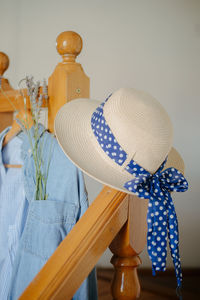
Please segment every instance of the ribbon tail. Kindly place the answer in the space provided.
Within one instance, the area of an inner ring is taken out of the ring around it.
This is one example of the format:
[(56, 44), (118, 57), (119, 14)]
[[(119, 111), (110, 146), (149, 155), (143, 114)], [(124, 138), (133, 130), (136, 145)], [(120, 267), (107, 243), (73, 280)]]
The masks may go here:
[(166, 269), (167, 246), (167, 216), (164, 197), (159, 203), (154, 196), (150, 196), (148, 208), (147, 219), (148, 228), (147, 239), (147, 248), (149, 256), (152, 262), (152, 274), (156, 276), (156, 271), (165, 271)]
[(178, 222), (176, 213), (172, 198), (169, 192), (168, 198), (168, 202), (167, 200), (168, 206), (168, 233), (169, 243), (171, 255), (175, 269), (176, 276), (177, 280), (177, 285), (179, 289), (181, 287), (182, 279), (182, 274), (180, 258), (179, 249), (179, 239)]
[(179, 300), (183, 300), (182, 294), (182, 290), (181, 287), (177, 287), (176, 290), (177, 298), (178, 296)]

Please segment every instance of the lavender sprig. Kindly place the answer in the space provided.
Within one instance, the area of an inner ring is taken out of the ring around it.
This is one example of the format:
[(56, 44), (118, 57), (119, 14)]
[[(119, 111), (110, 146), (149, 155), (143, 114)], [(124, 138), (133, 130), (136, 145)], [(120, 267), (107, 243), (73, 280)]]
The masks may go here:
[[(29, 138), (30, 143), (34, 161), (35, 167), (36, 182), (35, 199), (46, 200), (48, 196), (46, 192), (48, 173), (49, 165), (51, 157), (51, 150), (49, 156), (49, 160), (46, 173), (44, 167), (44, 162), (42, 158), (43, 151), (44, 137), (40, 144), (38, 141), (40, 137), (39, 128), (39, 122), (40, 114), (43, 102), (43, 99), (47, 100), (48, 98), (47, 85), (45, 79), (43, 82), (43, 90), (42, 88), (43, 93), (40, 93), (40, 83), (38, 80), (35, 84), (33, 76), (27, 77), (19, 83), (25, 81), (27, 89), (27, 93), (29, 97), (30, 101), (31, 110), (34, 127), (33, 128), (34, 132), (33, 133), (33, 142), (28, 129), (26, 132)], [(27, 126), (22, 122), (18, 122), (24, 131), (28, 125), (28, 118), (27, 120)], [(25, 98), (24, 104), (25, 106), (25, 110), (27, 113), (26, 96)]]
[[(40, 93), (40, 83), (38, 80), (35, 84), (33, 76), (27, 77), (23, 79), (19, 82), (19, 88), (21, 88), (22, 81), (26, 83), (27, 92), (30, 102), (33, 124), (33, 141), (30, 133), (30, 129), (28, 115), (27, 99), (22, 90), (23, 89), (19, 89), (24, 101), (25, 119), (15, 118), (16, 122), (20, 125), (21, 128), (28, 137), (31, 148), (35, 166), (36, 185), (35, 190), (35, 200), (45, 200), (48, 198), (48, 194), (46, 192), (47, 181), (52, 152), (53, 139), (52, 137), (52, 142), (50, 147), (48, 163), (47, 164), (47, 170), (45, 171), (43, 158), (42, 160), (44, 142), (44, 138), (42, 138), (41, 143), (38, 143), (41, 133), (39, 133), (39, 119), (42, 106), (43, 100), (47, 101), (48, 97), (47, 85), (45, 79), (43, 82), (42, 93)], [(15, 104), (10, 99), (2, 88), (2, 78), (0, 75), (0, 90), (16, 111), (17, 110)]]

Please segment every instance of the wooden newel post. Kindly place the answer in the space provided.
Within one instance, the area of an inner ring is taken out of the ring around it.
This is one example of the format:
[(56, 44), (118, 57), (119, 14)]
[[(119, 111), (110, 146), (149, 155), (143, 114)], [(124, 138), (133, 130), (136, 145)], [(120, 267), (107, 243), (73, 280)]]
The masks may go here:
[(90, 84), (89, 77), (85, 74), (81, 65), (75, 61), (77, 55), (78, 56), (82, 49), (82, 38), (76, 33), (72, 31), (65, 31), (60, 34), (57, 38), (56, 43), (58, 53), (62, 56), (62, 62), (57, 65), (52, 75), (49, 77), (48, 86), (49, 103), (48, 108), (48, 128), (50, 132), (54, 132), (54, 120), (57, 113), (60, 108), (67, 102), (73, 99), (78, 98), (88, 98), (89, 94)]
[[(0, 131), (1, 131), (8, 126), (10, 126), (12, 122), (13, 118), (13, 112), (14, 110), (12, 106), (10, 104), (10, 108), (9, 105), (7, 98), (6, 100), (4, 95), (0, 90)], [(6, 70), (8, 69), (9, 65), (9, 58), (4, 52), (0, 52), (0, 87), (1, 87), (3, 91), (12, 91), (13, 89), (10, 84), (8, 80), (9, 79), (4, 78), (3, 76)]]
[(137, 267), (142, 263), (138, 255), (143, 249), (146, 243), (146, 237), (147, 229), (146, 218), (147, 208), (148, 202), (137, 197), (128, 195), (127, 196), (129, 199), (129, 204), (128, 221), (123, 227), (117, 235), (111, 244), (110, 249), (114, 255), (111, 260), (111, 262), (114, 266), (115, 270), (114, 277), (112, 282), (111, 289), (112, 295), (114, 300), (133, 300), (139, 298), (140, 294), (140, 286), (138, 277), (137, 272)]

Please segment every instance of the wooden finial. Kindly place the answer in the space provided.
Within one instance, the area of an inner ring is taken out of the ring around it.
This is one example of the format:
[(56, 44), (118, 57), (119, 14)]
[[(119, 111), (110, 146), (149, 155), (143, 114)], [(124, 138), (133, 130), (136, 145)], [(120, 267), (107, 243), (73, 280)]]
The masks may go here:
[(63, 57), (63, 62), (75, 62), (76, 56), (78, 56), (82, 49), (82, 39), (80, 35), (75, 32), (71, 31), (65, 31), (58, 35), (56, 42), (56, 45), (58, 53)]
[(1, 77), (8, 68), (9, 64), (9, 58), (4, 52), (0, 52), (0, 75)]
[(57, 113), (60, 108), (66, 103), (73, 99), (80, 98), (89, 98), (90, 81), (87, 75), (85, 74), (81, 64), (75, 61), (77, 55), (81, 52), (82, 46), (82, 39), (79, 34), (71, 31), (67, 31), (61, 33), (57, 38), (57, 50), (59, 54), (63, 57), (63, 61), (58, 64), (52, 74), (49, 78), (48, 83), (48, 128), (50, 132), (54, 132), (54, 120)]

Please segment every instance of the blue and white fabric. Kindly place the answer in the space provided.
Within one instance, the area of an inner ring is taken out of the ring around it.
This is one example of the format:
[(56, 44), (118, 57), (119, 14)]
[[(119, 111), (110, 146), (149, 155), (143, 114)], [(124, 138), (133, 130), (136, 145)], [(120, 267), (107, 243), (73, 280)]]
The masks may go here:
[(2, 138), (0, 142), (0, 299), (7, 299), (11, 280), (14, 261), (21, 236), (24, 226), (24, 222), (26, 218), (28, 202), (26, 199), (23, 186), (22, 169), (20, 168), (5, 168), (3, 163), (10, 164), (22, 164), (21, 153), (21, 148), (22, 140), (16, 135), (2, 150)]
[[(149, 199), (147, 218), (148, 227), (147, 240), (147, 247), (149, 256), (152, 262), (152, 272), (154, 276), (157, 271), (166, 271), (167, 243), (167, 238), (168, 236), (171, 254), (175, 269), (178, 287), (181, 287), (182, 276), (179, 249), (179, 243), (178, 222), (173, 202), (170, 193), (171, 191), (183, 192), (188, 189), (188, 183), (182, 174), (176, 168), (169, 168), (163, 171), (167, 158), (153, 175), (140, 166), (132, 159), (125, 167), (125, 170), (134, 176), (134, 178), (123, 185), (128, 191), (132, 192), (142, 199)], [(103, 112), (104, 106), (110, 95), (96, 110), (93, 114), (91, 120), (91, 126), (94, 134), (99, 144), (105, 153), (121, 167), (127, 158), (127, 154), (121, 147), (115, 138), (110, 128), (105, 119)]]
[[(49, 162), (49, 157), (48, 153), (52, 148), (52, 153), (47, 183), (48, 200), (35, 200), (35, 184), (36, 180), (35, 176), (34, 161), (28, 136), (22, 132), (21, 134), (9, 142), (6, 147), (2, 150), (2, 142), (9, 128), (5, 129), (0, 135), (0, 176), (0, 282), (0, 299), (5, 300), (17, 300), (25, 289), (33, 279), (75, 224), (85, 212), (88, 207), (88, 200), (83, 177), (82, 172), (74, 166), (70, 160), (66, 157), (54, 137), (44, 129), (43, 125), (39, 125), (39, 146), (43, 145), (43, 155), (44, 167), (45, 171)], [(95, 269), (93, 269), (89, 276), (84, 281), (73, 297), (73, 300), (97, 300), (97, 290)], [(3, 163), (19, 164), (23, 165), (22, 169), (10, 169), (6, 170)], [(29, 134), (33, 143), (34, 138), (34, 131), (32, 127)]]

